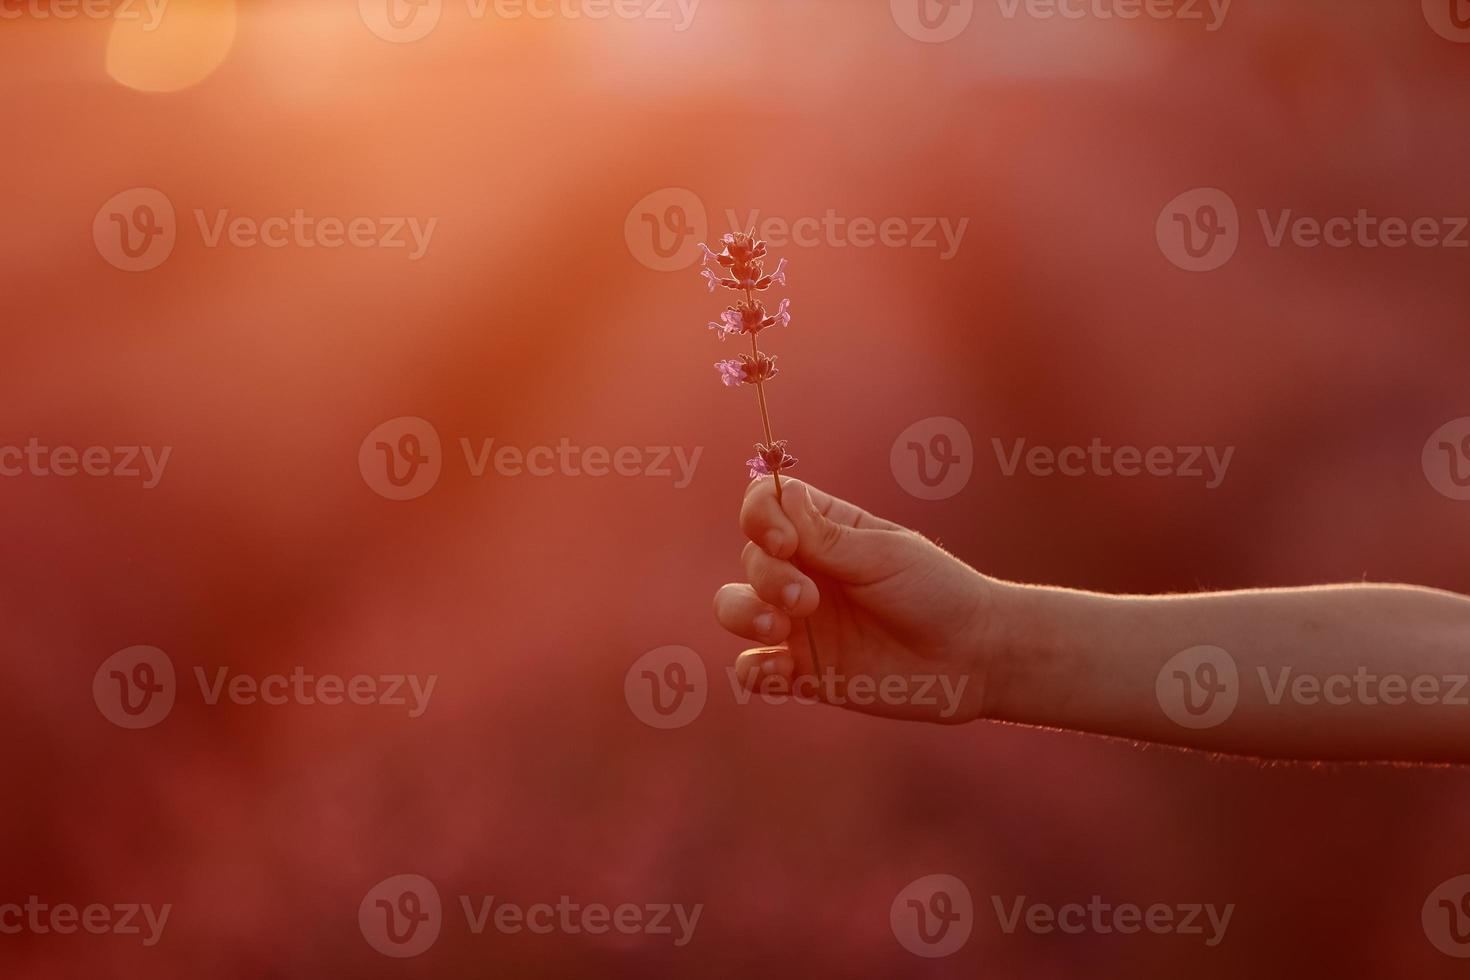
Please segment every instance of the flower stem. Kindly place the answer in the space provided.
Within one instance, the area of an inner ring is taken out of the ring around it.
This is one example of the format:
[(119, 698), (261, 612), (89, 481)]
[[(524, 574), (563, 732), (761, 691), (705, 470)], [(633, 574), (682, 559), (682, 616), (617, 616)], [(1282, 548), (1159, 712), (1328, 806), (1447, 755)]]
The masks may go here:
[[(756, 382), (758, 404), (761, 416), (766, 445), (770, 446), (774, 443), (774, 439), (766, 396), (764, 390), (764, 380)], [(779, 505), (782, 499), (779, 469), (774, 469), (773, 474), (776, 498)], [(752, 333), (751, 338), (753, 357), (759, 363), (759, 352), (756, 335)]]
[[(774, 440), (766, 397), (764, 390), (764, 380), (758, 380), (755, 384), (766, 446), (772, 445)], [(773, 471), (775, 491), (778, 504), (781, 504), (782, 497), (779, 468)], [(751, 332), (752, 358), (759, 364), (759, 352), (757, 336), (757, 332)], [(754, 301), (751, 288), (747, 287), (745, 291), (747, 304), (753, 305)]]
[[(764, 390), (764, 380), (759, 380), (755, 385), (766, 445), (770, 446), (774, 443), (774, 439), (766, 396)], [(799, 621), (812, 659), (814, 674), (818, 680), (820, 690), (821, 668), (816, 646), (812, 632), (806, 618)], [(772, 470), (776, 500), (779, 507), (782, 502), (782, 494), (780, 472), (779, 467)], [(756, 363), (760, 362), (757, 333), (751, 332), (752, 355)], [(747, 287), (745, 291), (747, 303), (754, 305), (752, 290)]]

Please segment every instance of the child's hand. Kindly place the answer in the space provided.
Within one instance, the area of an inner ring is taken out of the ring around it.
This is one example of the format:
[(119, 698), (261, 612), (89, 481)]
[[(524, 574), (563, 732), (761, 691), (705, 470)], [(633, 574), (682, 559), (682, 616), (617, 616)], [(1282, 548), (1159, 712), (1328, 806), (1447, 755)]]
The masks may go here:
[[(748, 687), (792, 693), (891, 717), (947, 722), (987, 718), (1242, 754), (1291, 758), (1470, 762), (1464, 714), (1470, 695), (1470, 598), (1412, 587), (1363, 585), (1164, 596), (1112, 596), (1002, 582), (976, 572), (917, 534), (794, 480), (783, 480), (780, 506), (769, 477), (749, 486), (741, 512), (747, 584), (725, 585), (716, 596), (716, 616), (725, 628), (745, 638), (783, 647), (747, 651), (737, 662), (737, 674)], [(815, 674), (805, 621), (821, 672)]]
[[(779, 506), (771, 478), (762, 478), (749, 486), (740, 515), (741, 528), (749, 540), (742, 557), (747, 582), (723, 585), (715, 597), (715, 614), (723, 627), (744, 638), (781, 647), (746, 651), (736, 663), (741, 683), (760, 690), (781, 690), (885, 716), (951, 723), (967, 722), (984, 714), (991, 603), (997, 585), (918, 534), (797, 481), (784, 478)], [(815, 649), (818, 674), (801, 620), (805, 623)]]

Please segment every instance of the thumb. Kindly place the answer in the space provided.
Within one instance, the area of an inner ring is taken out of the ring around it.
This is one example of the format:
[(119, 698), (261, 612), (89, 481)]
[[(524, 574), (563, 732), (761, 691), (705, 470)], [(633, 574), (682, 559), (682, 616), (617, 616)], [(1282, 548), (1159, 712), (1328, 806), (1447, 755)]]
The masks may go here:
[(795, 480), (782, 482), (781, 510), (796, 528), (798, 543), (794, 558), (805, 567), (853, 585), (871, 584), (892, 576), (912, 564), (916, 557), (916, 536), (899, 526), (870, 517), (857, 508)]

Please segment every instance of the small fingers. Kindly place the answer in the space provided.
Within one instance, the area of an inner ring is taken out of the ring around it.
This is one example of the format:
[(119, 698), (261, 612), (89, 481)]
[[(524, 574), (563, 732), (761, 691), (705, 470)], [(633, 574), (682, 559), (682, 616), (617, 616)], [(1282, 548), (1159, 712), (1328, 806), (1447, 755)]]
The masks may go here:
[(812, 615), (818, 607), (820, 598), (816, 584), (790, 562), (773, 557), (752, 543), (747, 545), (742, 557), (747, 579), (758, 598), (792, 616), (805, 617)]
[(786, 639), (791, 629), (791, 620), (786, 614), (761, 600), (750, 585), (733, 583), (722, 586), (716, 593), (714, 607), (717, 620), (724, 629), (742, 638), (765, 643), (778, 643)]
[(790, 558), (795, 552), (799, 541), (795, 526), (776, 500), (774, 482), (771, 478), (761, 478), (750, 485), (743, 501), (740, 516), (740, 528), (748, 539), (762, 548), (768, 554), (778, 558)]
[(748, 690), (781, 693), (789, 689), (795, 672), (794, 660), (788, 650), (778, 649), (757, 649), (745, 651), (737, 658), (735, 666), (737, 680)]

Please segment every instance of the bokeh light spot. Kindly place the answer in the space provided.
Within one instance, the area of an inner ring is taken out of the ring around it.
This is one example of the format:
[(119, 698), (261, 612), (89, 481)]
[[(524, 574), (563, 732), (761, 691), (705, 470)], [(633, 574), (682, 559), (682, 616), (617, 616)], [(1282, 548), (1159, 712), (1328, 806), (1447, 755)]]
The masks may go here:
[(109, 75), (119, 83), (140, 91), (151, 92), (179, 91), (200, 82), (220, 66), (228, 55), (235, 39), (237, 18), (235, 0), (173, 0), (159, 18), (118, 19), (114, 21), (108, 43), (106, 67)]

